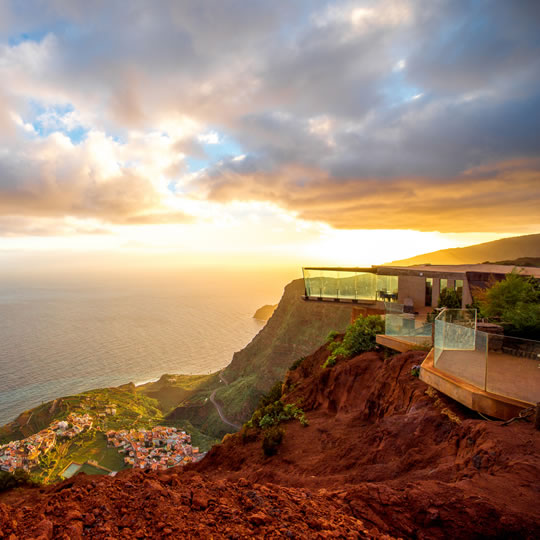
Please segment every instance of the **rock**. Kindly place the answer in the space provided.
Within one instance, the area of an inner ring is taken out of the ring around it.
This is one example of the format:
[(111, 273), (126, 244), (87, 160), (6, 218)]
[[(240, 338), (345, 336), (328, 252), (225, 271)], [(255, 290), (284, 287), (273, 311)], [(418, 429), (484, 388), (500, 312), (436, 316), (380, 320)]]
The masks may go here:
[(197, 491), (193, 494), (192, 503), (192, 508), (199, 510), (203, 510), (208, 507), (209, 495), (205, 492), (201, 491)]
[(261, 512), (256, 512), (258, 513), (251, 514), (248, 518), (249, 522), (256, 526), (260, 526), (265, 524), (269, 522), (270, 520), (269, 516), (268, 516)]
[(79, 540), (84, 537), (83, 536), (83, 525), (81, 521), (76, 521), (67, 528), (67, 533), (70, 539), (71, 540)]
[(274, 305), (265, 305), (261, 307), (257, 310), (253, 316), (253, 318), (260, 320), (267, 321), (272, 316), (278, 305), (276, 304)]
[(48, 519), (44, 519), (38, 523), (33, 532), (37, 540), (48, 540), (53, 538), (53, 533), (54, 527), (52, 522)]

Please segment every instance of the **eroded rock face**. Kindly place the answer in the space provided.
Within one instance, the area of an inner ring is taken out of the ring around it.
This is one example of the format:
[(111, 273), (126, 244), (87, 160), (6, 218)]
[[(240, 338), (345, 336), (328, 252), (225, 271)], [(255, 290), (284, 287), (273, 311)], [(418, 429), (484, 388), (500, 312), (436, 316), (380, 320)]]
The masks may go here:
[[(158, 475), (137, 472), (121, 475), (115, 479), (80, 476), (66, 489), (49, 488), (39, 495), (25, 493), (18, 502), (11, 493), (9, 505), (0, 503), (0, 538), (7, 538), (63, 538), (67, 539), (84, 538), (234, 538), (259, 537), (306, 538), (326, 537), (357, 538), (375, 538), (374, 534), (367, 531), (362, 522), (352, 514), (345, 499), (335, 499), (329, 492), (314, 493), (301, 488), (289, 488), (253, 483), (245, 479), (233, 481), (211, 479), (179, 469)], [(27, 498), (31, 499), (32, 506), (20, 504)]]
[(284, 424), (285, 436), (276, 456), (265, 457), (257, 434), (230, 436), (197, 465), (160, 472), (124, 471), (114, 478), (80, 476), (46, 488), (14, 490), (0, 496), (0, 538), (147, 538), (243, 538), (247, 537), (290, 538), (364, 538), (390, 536), (412, 538), (540, 538), (540, 512), (538, 508), (540, 468), (540, 433), (523, 420), (506, 426), (478, 419), (473, 413), (432, 390), (410, 373), (413, 366), (421, 362), (424, 353), (416, 351), (385, 358), (383, 354), (369, 353), (339, 363), (330, 370), (321, 367), (329, 354), (324, 346), (286, 376), (284, 401), (302, 405), (310, 425), (303, 428), (297, 420)]
[(396, 536), (438, 538), (498, 537), (534, 538), (540, 534), (540, 511), (535, 501), (540, 493), (540, 434), (531, 424), (521, 421), (506, 426), (481, 419), (474, 413), (433, 390), (411, 374), (411, 368), (421, 362), (425, 353), (414, 351), (387, 358), (373, 351), (340, 363), (331, 369), (321, 368), (328, 355), (326, 348), (322, 347), (286, 376), (284, 401), (301, 404), (309, 421), (309, 427), (304, 428), (296, 421), (285, 425), (286, 434), (277, 455), (269, 459), (262, 454), (259, 440), (249, 442), (249, 437), (234, 436), (212, 450), (207, 459), (197, 466), (201, 472), (218, 474), (231, 480), (241, 475), (253, 481), (318, 489), (342, 489), (352, 513), (367, 525)]

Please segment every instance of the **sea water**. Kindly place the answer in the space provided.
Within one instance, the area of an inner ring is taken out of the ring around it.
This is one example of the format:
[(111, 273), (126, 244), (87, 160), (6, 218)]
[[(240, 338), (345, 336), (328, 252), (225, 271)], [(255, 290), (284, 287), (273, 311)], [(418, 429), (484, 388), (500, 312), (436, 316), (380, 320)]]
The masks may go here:
[(226, 366), (231, 360), (234, 352), (244, 347), (261, 329), (264, 323), (253, 319), (253, 314), (260, 305), (278, 302), (284, 284), (265, 278), (264, 282), (230, 272), (209, 271), (128, 276), (69, 277), (0, 280), (0, 425), (12, 420), (23, 411), (55, 398), (95, 388), (155, 380), (165, 373), (197, 374), (214, 372)]

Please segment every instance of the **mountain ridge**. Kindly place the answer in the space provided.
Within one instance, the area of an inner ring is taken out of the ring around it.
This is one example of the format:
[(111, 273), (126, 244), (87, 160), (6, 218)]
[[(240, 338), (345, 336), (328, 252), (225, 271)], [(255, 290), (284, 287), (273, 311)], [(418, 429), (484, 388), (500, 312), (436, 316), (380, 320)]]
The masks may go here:
[(404, 266), (408, 266), (422, 264), (445, 265), (460, 264), (469, 264), (482, 263), (487, 261), (510, 260), (526, 257), (540, 257), (540, 233), (535, 234), (505, 238), (489, 242), (458, 248), (451, 248), (427, 253), (408, 258), (385, 263), (383, 265)]

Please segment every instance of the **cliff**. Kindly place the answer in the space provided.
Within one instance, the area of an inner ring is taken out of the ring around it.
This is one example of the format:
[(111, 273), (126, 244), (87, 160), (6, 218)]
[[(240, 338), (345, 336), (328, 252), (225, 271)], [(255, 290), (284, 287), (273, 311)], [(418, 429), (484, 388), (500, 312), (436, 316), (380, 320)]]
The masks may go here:
[[(245, 348), (234, 354), (232, 361), (221, 374), (223, 382), (217, 389), (215, 398), (222, 406), (227, 417), (238, 423), (245, 421), (251, 414), (262, 394), (267, 391), (274, 382), (282, 378), (291, 364), (297, 359), (309, 354), (325, 342), (328, 334), (331, 330), (344, 331), (351, 319), (351, 306), (346, 304), (307, 301), (303, 300), (304, 288), (303, 279), (293, 281), (285, 287), (283, 295), (275, 311), (264, 327)], [(223, 428), (223, 423), (214, 421), (216, 414), (210, 404), (206, 401), (201, 409), (194, 409), (191, 402), (170, 413), (177, 418), (186, 417), (195, 425), (212, 429)]]
[(58, 538), (155, 537), (240, 538), (249, 536), (275, 538), (383, 538), (387, 537), (426, 538), (538, 538), (540, 534), (537, 481), (540, 476), (540, 433), (523, 419), (508, 425), (486, 421), (433, 391), (410, 373), (413, 365), (420, 363), (425, 353), (418, 351), (388, 357), (373, 351), (325, 369), (321, 368), (329, 353), (323, 346), (285, 376), (283, 401), (302, 405), (309, 425), (305, 428), (296, 420), (283, 423), (285, 436), (274, 457), (264, 457), (258, 429), (227, 436), (200, 464), (161, 472), (123, 471), (114, 478), (79, 476), (48, 488), (15, 490), (0, 496), (0, 528), (5, 538), (13, 534), (23, 537)]

